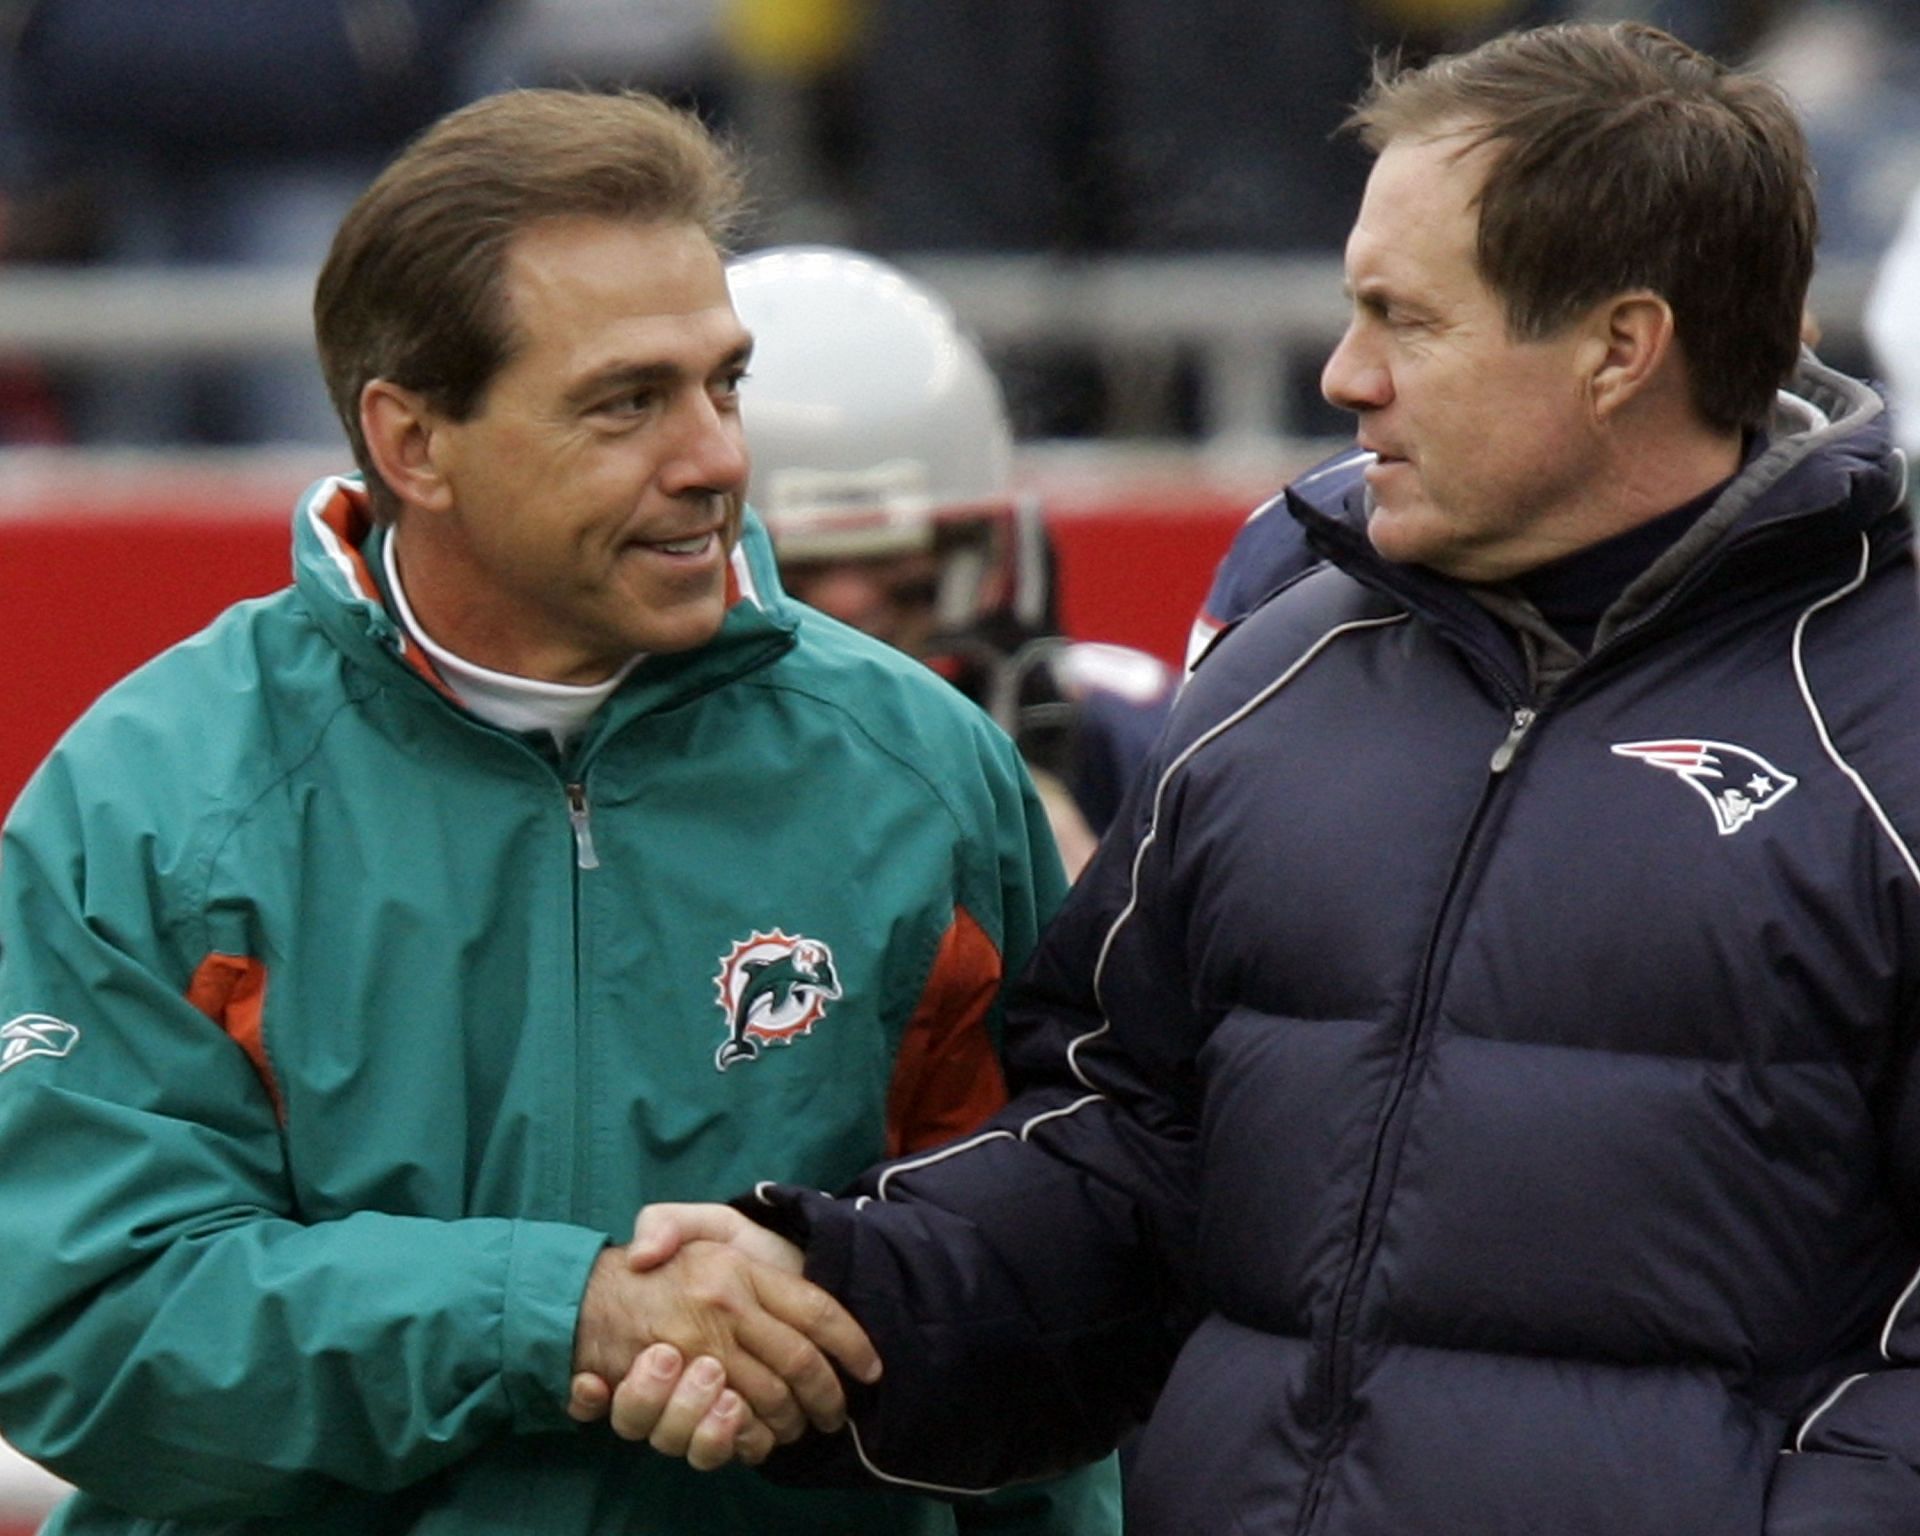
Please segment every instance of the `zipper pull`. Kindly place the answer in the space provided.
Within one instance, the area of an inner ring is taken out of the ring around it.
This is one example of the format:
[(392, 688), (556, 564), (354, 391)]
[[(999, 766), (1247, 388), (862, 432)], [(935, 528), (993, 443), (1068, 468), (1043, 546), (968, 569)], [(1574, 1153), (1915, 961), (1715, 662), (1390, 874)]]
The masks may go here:
[(1537, 713), (1533, 708), (1523, 706), (1514, 710), (1508, 732), (1493, 754), (1490, 765), (1492, 771), (1497, 774), (1505, 771), (1511, 764), (1525, 736), (1537, 718)]
[(570, 782), (566, 787), (569, 817), (576, 846), (576, 861), (578, 869), (587, 870), (598, 868), (599, 864), (592, 837), (589, 806), (584, 785)]

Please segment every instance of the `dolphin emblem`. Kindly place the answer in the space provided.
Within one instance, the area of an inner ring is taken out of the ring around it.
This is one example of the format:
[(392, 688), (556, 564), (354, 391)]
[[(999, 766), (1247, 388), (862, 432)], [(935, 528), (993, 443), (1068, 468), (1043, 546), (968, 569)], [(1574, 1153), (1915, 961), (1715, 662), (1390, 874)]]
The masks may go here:
[(773, 934), (758, 934), (733, 948), (718, 979), (722, 1004), (728, 1009), (729, 1037), (716, 1051), (716, 1067), (723, 1071), (737, 1062), (757, 1059), (762, 1043), (786, 1043), (807, 1032), (824, 1015), (826, 1002), (842, 996), (830, 949), (820, 941), (805, 938), (791, 939), (777, 931)]

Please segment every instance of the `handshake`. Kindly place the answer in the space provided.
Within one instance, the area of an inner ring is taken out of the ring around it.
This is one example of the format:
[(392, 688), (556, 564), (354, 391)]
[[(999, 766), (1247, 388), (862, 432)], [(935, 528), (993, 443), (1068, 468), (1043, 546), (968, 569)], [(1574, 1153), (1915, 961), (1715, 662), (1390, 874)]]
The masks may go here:
[(753, 1466), (812, 1427), (832, 1433), (845, 1425), (846, 1403), (834, 1362), (863, 1384), (878, 1380), (882, 1364), (864, 1331), (831, 1295), (803, 1279), (800, 1249), (726, 1206), (661, 1204), (641, 1211), (630, 1246), (604, 1250), (591, 1271), (577, 1321), (568, 1415), (583, 1423), (608, 1418), (615, 1433), (708, 1470), (736, 1461)]

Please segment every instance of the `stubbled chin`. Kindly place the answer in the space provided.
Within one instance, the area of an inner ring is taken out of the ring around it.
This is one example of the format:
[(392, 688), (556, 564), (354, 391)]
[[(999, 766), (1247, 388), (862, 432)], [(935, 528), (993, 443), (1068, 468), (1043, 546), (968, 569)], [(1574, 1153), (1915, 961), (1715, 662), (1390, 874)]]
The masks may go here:
[(697, 650), (712, 642), (720, 627), (716, 624), (710, 628), (675, 628), (669, 631), (653, 631), (648, 636), (650, 643), (636, 647), (634, 654), (651, 655), (676, 655)]
[(1366, 532), (1376, 552), (1389, 561), (1403, 561), (1412, 557), (1412, 550), (1420, 543), (1417, 528), (1410, 527), (1407, 515), (1389, 508), (1376, 500), (1369, 510)]
[(673, 605), (670, 611), (656, 613), (646, 627), (649, 641), (642, 649), (663, 654), (691, 650), (708, 644), (719, 633), (726, 616), (725, 590), (722, 582), (714, 591)]

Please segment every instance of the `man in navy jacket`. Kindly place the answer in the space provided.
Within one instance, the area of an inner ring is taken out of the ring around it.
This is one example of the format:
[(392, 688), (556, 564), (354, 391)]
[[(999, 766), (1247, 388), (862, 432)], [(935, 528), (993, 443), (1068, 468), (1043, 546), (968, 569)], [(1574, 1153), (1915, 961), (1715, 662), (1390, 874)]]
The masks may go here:
[[(676, 1208), (643, 1216), (636, 1263), (699, 1231), (804, 1269), (847, 1301), (887, 1360), (879, 1386), (853, 1394), (852, 1432), (785, 1453), (789, 1476), (854, 1474), (958, 1490), (1034, 1475), (1092, 1455), (1144, 1415), (1127, 1494), (1132, 1532), (1341, 1536), (1893, 1536), (1920, 1528), (1920, 672), (1904, 476), (1878, 397), (1798, 349), (1816, 222), (1805, 142), (1782, 95), (1640, 24), (1531, 30), (1378, 82), (1352, 120), (1377, 161), (1345, 255), (1352, 318), (1323, 375), (1326, 395), (1358, 416), (1357, 449), (1301, 480), (1284, 501), (1319, 558), (1213, 645), (1186, 687), (1144, 782), (1038, 953), (1011, 1036), (1022, 1095), (985, 1133), (867, 1177), (852, 1199), (763, 1187), (733, 1212)], [(645, 1433), (668, 1389), (630, 1379), (613, 1405), (620, 1433)]]

